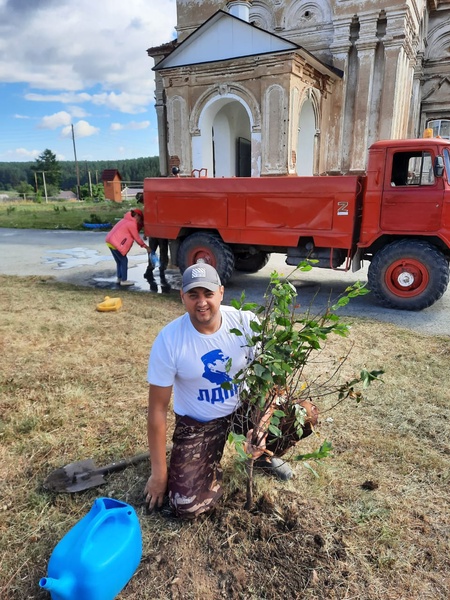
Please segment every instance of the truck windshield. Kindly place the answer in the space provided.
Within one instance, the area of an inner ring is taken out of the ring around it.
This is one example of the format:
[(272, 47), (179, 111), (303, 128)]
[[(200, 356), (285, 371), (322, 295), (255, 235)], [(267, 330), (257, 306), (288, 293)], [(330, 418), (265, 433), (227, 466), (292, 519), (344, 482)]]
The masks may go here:
[(445, 168), (447, 180), (447, 184), (448, 182), (450, 185), (450, 153), (449, 151), (446, 147), (443, 152)]
[(394, 154), (393, 158), (391, 180), (391, 186), (432, 185), (435, 183), (433, 168), (432, 158), (430, 153), (425, 151), (421, 152), (398, 152)]

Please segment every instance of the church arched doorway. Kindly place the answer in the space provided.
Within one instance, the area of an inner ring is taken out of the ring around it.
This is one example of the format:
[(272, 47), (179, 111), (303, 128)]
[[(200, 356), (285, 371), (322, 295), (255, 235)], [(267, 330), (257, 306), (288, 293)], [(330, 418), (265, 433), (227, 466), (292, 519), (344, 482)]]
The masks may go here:
[(310, 176), (314, 174), (315, 152), (316, 130), (316, 119), (313, 104), (308, 97), (304, 102), (300, 111), (297, 142), (296, 155), (296, 169), (297, 175), (304, 176)]
[(208, 176), (219, 177), (234, 177), (251, 176), (251, 126), (248, 112), (241, 102), (232, 98), (220, 98), (212, 102), (204, 108), (199, 121), (200, 138), (194, 141), (193, 155), (195, 168), (207, 168)]

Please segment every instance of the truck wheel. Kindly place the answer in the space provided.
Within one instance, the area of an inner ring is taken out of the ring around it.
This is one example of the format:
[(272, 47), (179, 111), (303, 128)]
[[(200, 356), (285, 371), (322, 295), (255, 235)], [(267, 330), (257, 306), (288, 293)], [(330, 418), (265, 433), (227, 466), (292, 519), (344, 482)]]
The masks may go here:
[(222, 241), (219, 237), (211, 234), (198, 232), (190, 235), (182, 241), (179, 247), (177, 257), (177, 263), (182, 273), (189, 266), (199, 261), (203, 261), (213, 266), (219, 274), (222, 284), (225, 285), (231, 277), (234, 270), (234, 255), (229, 246)]
[(255, 273), (260, 270), (269, 262), (270, 254), (266, 252), (261, 251), (254, 254), (248, 253), (244, 253), (235, 255), (235, 268), (236, 270), (248, 273)]
[(386, 246), (375, 255), (369, 268), (368, 277), (368, 286), (382, 305), (393, 308), (408, 310), (421, 310), (430, 306), (442, 296), (447, 288), (449, 280), (449, 264), (444, 255), (434, 246), (425, 241), (404, 239), (393, 243)]

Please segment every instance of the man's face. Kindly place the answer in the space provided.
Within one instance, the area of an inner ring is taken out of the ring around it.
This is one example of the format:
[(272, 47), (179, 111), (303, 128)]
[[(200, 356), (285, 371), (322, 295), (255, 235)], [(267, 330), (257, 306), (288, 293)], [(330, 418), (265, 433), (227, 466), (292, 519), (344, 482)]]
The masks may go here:
[(223, 297), (224, 289), (221, 285), (218, 290), (214, 292), (200, 287), (192, 289), (185, 293), (181, 292), (181, 297), (192, 323), (197, 330), (202, 333), (214, 333), (220, 326), (221, 321), (220, 308)]
[(224, 356), (223, 354), (213, 362), (208, 364), (209, 369), (215, 373), (224, 373), (226, 369), (227, 364)]
[(217, 373), (222, 373), (226, 372), (226, 370), (227, 362), (223, 353), (220, 353), (220, 354), (214, 361), (207, 364), (207, 366), (212, 372)]

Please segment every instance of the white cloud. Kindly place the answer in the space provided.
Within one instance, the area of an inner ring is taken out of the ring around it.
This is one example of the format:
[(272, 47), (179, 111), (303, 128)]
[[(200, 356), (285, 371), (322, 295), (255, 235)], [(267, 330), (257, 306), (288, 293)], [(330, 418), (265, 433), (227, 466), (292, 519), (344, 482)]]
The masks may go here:
[(68, 109), (73, 118), (82, 118), (88, 116), (89, 113), (82, 108), (78, 106), (67, 106)]
[[(16, 2), (0, 3), (0, 54), (3, 58), (0, 64), (0, 82), (15, 83), (27, 83), (33, 90), (56, 90), (61, 102), (61, 94), (78, 96), (81, 102), (80, 92), (100, 83), (99, 94), (91, 97), (89, 101), (100, 102), (121, 112), (136, 113), (153, 99), (153, 61), (147, 54), (146, 49), (169, 41), (174, 37), (176, 20), (175, 0), (111, 0), (107, 3), (88, 0), (62, 0), (58, 2), (42, 0), (36, 3)], [(51, 93), (44, 100), (50, 100)]]
[(150, 121), (146, 121), (138, 122), (133, 121), (125, 124), (117, 123), (112, 123), (109, 128), (113, 131), (128, 130), (139, 130), (148, 128), (150, 125)]
[(31, 93), (25, 94), (24, 99), (35, 102), (57, 102), (65, 104), (73, 103), (73, 104), (85, 102), (90, 101), (91, 95), (87, 93), (82, 93), (64, 92), (66, 93), (53, 94)]
[(108, 93), (96, 94), (91, 97), (91, 100), (94, 105), (103, 106), (121, 112), (133, 114), (146, 111), (150, 102), (150, 93), (147, 95), (141, 94), (124, 93), (118, 94), (114, 92)]
[[(176, 0), (112, 0), (97, 2), (90, 0), (0, 0), (0, 82), (2, 109), (0, 113), (0, 152), (2, 157), (8, 153), (12, 160), (26, 160), (37, 157), (46, 147), (58, 154), (70, 154), (71, 123), (78, 137), (88, 138), (86, 143), (80, 145), (80, 155), (91, 154), (99, 159), (114, 157), (119, 150), (114, 143), (122, 144), (129, 157), (152, 155), (158, 152), (158, 147), (148, 135), (147, 129), (153, 133), (156, 129), (156, 113), (154, 107), (154, 86), (153, 59), (147, 55), (147, 49), (169, 41), (175, 37), (176, 13)], [(141, 115), (133, 121), (127, 124), (124, 115)], [(111, 144), (113, 131), (122, 132)], [(37, 147), (41, 150), (24, 150)]]
[[(73, 127), (74, 134), (76, 138), (80, 138), (89, 137), (98, 133), (99, 133), (100, 129), (91, 125), (87, 121), (81, 120), (74, 124)], [(62, 133), (61, 131), (63, 137), (72, 137), (72, 129), (71, 125), (68, 126), (63, 128)]]
[(5, 154), (8, 158), (8, 160), (14, 161), (15, 160), (33, 160), (39, 156), (43, 152), (38, 150), (33, 150), (29, 151), (24, 148), (15, 148), (17, 149), (7, 151)]
[(43, 117), (38, 127), (42, 129), (49, 129), (53, 130), (58, 128), (64, 126), (70, 125), (72, 121), (71, 115), (67, 112), (61, 111), (52, 115)]
[(92, 104), (125, 113), (134, 114), (146, 111), (152, 99), (153, 93), (149, 90), (148, 94), (122, 92), (124, 93), (110, 92), (105, 92), (97, 94), (64, 92), (66, 93), (54, 94), (30, 93), (26, 94), (25, 99), (36, 102), (57, 102), (74, 105), (91, 102)]

